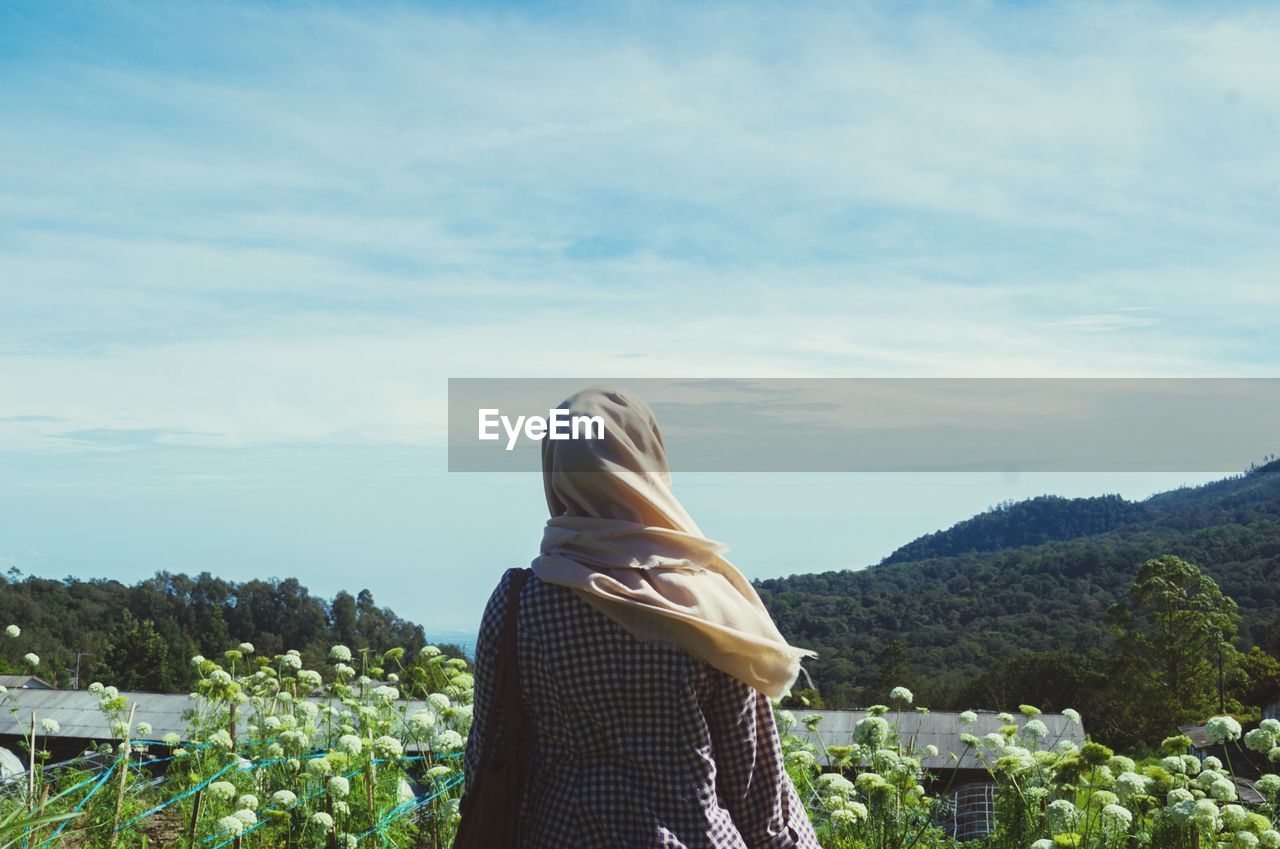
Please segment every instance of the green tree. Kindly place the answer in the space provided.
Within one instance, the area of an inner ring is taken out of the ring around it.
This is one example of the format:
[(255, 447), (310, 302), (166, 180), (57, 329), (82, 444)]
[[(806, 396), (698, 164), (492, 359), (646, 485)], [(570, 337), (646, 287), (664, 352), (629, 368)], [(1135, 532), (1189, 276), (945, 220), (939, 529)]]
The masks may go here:
[(101, 665), (112, 672), (111, 682), (120, 689), (156, 692), (169, 692), (176, 682), (177, 676), (170, 655), (168, 643), (156, 630), (152, 620), (138, 620), (126, 609), (121, 622), (109, 634), (107, 647), (101, 659)]
[(1117, 682), (1116, 704), (1126, 709), (1122, 725), (1137, 739), (1152, 739), (1172, 732), (1180, 723), (1202, 720), (1221, 709), (1220, 672), (1239, 665), (1241, 657), (1231, 642), (1239, 630), (1240, 618), (1235, 601), (1224, 595), (1216, 583), (1194, 565), (1173, 555), (1165, 555), (1144, 562), (1129, 592), (1130, 603), (1113, 605), (1108, 617), (1116, 633), (1119, 666), (1112, 680)]

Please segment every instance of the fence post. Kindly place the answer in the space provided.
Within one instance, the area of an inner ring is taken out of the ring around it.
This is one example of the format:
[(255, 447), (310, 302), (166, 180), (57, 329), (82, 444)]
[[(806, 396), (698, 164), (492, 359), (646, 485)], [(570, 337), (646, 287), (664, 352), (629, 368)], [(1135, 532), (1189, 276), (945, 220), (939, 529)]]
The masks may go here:
[(121, 754), (119, 762), (121, 766), (120, 779), (113, 819), (111, 836), (109, 842), (109, 847), (115, 847), (119, 833), (118, 828), (127, 785), (129, 762), (131, 755), (130, 739), (133, 721), (137, 706), (136, 702), (131, 704), (123, 740), (121, 744)]
[(196, 835), (198, 822), (202, 808), (203, 787), (194, 794), (193, 808), (190, 822), (188, 827), (187, 838), (188, 846), (194, 849), (196, 842)]
[(34, 812), (35, 808), (35, 755), (36, 749), (35, 745), (36, 731), (36, 715), (34, 710), (31, 715), (31, 726), (30, 735), (28, 740), (29, 748), (29, 759), (27, 803), (29, 812)]

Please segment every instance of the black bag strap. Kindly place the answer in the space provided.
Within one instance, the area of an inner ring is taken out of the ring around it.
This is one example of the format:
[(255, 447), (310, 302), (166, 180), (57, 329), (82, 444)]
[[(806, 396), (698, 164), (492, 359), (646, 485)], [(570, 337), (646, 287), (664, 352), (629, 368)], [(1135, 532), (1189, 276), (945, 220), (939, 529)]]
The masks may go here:
[(520, 594), (532, 573), (530, 568), (516, 568), (509, 570), (510, 579), (496, 665), (497, 675), (495, 698), (499, 700), (503, 708), (502, 730), (505, 742), (502, 761), (491, 760), (494, 756), (496, 732), (494, 711), (490, 709), (490, 716), (486, 728), (481, 760), (481, 764), (500, 770), (519, 742), (518, 730), (523, 716), (519, 676), (517, 634), (517, 620)]

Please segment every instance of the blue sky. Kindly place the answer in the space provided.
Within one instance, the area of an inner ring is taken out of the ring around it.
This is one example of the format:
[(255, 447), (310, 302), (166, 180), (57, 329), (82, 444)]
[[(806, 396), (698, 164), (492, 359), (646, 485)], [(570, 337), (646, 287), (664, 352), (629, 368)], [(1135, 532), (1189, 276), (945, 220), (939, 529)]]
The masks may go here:
[[(533, 555), (544, 511), (537, 478), (444, 473), (445, 380), (451, 376), (1274, 376), (1280, 248), (1280, 10), (1264, 4), (432, 4), (9, 2), (0, 8), (0, 561), (38, 574), (137, 579), (160, 569), (215, 572), (230, 578), (294, 574), (322, 594), (359, 587), (432, 628), (470, 627), (499, 571)], [(1013, 496), (1118, 492), (1136, 496), (1205, 476), (699, 475), (676, 481), (692, 512), (752, 577), (866, 565), (911, 538)]]

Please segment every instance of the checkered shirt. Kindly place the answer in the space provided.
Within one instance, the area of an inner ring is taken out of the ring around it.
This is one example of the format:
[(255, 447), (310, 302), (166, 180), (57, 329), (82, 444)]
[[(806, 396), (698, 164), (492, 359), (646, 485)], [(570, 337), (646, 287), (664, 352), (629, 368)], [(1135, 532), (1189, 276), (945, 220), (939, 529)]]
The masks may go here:
[[(820, 849), (811, 825), (785, 772), (773, 712), (766, 696), (679, 649), (640, 641), (567, 588), (542, 582), (534, 575), (521, 592), (518, 613), (518, 655), (525, 716), (527, 771), (523, 778), (520, 823), (522, 849)], [(502, 711), (494, 702), (494, 672), (511, 573), (507, 573), (494, 591), (484, 613), (476, 651), (474, 720), (464, 760), (468, 777), (477, 769), (484, 732), (493, 732), (500, 747)]]

